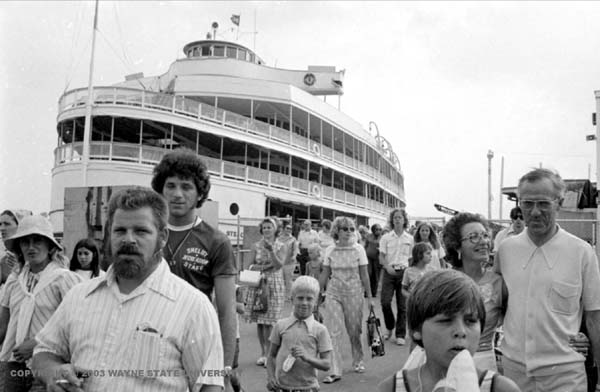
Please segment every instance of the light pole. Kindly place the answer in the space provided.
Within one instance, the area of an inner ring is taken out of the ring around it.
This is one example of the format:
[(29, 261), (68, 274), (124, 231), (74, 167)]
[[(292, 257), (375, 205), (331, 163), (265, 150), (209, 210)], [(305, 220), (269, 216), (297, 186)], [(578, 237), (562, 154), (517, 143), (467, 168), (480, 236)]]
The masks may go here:
[(487, 156), (488, 160), (488, 220), (492, 219), (491, 218), (491, 208), (492, 200), (491, 181), (491, 177), (492, 173), (491, 166), (491, 162), (494, 155), (492, 150), (488, 150)]

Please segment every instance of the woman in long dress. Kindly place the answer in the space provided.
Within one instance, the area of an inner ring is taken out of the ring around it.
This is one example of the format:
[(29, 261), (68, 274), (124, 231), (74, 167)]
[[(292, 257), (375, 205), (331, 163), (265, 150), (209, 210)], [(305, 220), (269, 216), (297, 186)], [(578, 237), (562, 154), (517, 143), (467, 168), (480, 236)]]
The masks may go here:
[(269, 347), (269, 339), (273, 326), (281, 317), (285, 296), (285, 288), (282, 270), (283, 263), (285, 259), (285, 246), (280, 242), (276, 241), (278, 226), (274, 218), (266, 217), (260, 224), (260, 232), (264, 238), (255, 243), (250, 255), (252, 262), (248, 269), (262, 272), (263, 276), (267, 283), (268, 293), (268, 304), (266, 312), (253, 310), (254, 301), (258, 289), (251, 287), (247, 290), (246, 299), (245, 318), (247, 322), (257, 322), (257, 333), (261, 350), (261, 354), (256, 363), (260, 366), (266, 366), (266, 357)]

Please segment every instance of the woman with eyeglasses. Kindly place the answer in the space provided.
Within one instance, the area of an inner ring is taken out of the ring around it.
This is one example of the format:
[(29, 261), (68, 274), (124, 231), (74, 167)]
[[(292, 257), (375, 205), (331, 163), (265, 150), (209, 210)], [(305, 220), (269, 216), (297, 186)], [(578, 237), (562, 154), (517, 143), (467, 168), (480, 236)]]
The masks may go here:
[(361, 373), (365, 371), (363, 360), (364, 355), (361, 340), (363, 316), (363, 293), (367, 293), (370, 308), (373, 308), (374, 304), (371, 294), (368, 272), (368, 262), (365, 250), (361, 245), (356, 242), (356, 228), (355, 223), (351, 218), (342, 216), (336, 218), (333, 223), (331, 232), (336, 244), (328, 248), (323, 259), (323, 271), (319, 279), (321, 290), (326, 286), (326, 293), (325, 308), (327, 313), (324, 318), (332, 339), (333, 351), (330, 374), (322, 382), (327, 383), (332, 383), (341, 379), (342, 371), (342, 338), (344, 325), (350, 338), (352, 354), (352, 365), (355, 372)]
[(482, 369), (487, 369), (497, 371), (497, 367), (494, 350), (494, 337), (496, 329), (501, 325), (507, 302), (508, 293), (501, 276), (491, 270), (484, 267), (489, 261), (491, 249), (491, 239), (487, 220), (480, 215), (466, 212), (462, 212), (449, 219), (444, 228), (443, 240), (447, 253), (447, 258), (455, 269), (464, 273), (473, 279), (479, 286), (484, 302), (486, 312), (485, 323), (481, 333), (478, 350), (474, 356), (476, 366)]

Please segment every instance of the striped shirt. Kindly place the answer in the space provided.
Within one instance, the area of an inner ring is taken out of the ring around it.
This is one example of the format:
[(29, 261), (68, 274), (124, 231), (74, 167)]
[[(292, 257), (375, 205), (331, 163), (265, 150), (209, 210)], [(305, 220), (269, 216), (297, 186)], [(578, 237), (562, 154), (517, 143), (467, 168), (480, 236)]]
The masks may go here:
[(223, 386), (223, 354), (220, 331), (216, 312), (206, 296), (169, 271), (167, 262), (163, 259), (147, 279), (129, 294), (122, 294), (119, 290), (112, 266), (104, 277), (98, 277), (78, 285), (69, 292), (61, 305), (45, 327), (36, 337), (39, 343), (33, 353), (50, 352), (78, 367), (89, 371), (90, 377), (84, 380), (85, 391), (187, 391), (198, 391), (203, 384)]
[[(4, 294), (0, 301), (0, 305), (9, 309), (10, 317), (5, 337), (0, 354), (0, 361), (15, 361), (11, 351), (17, 346), (17, 339), (18, 331), (22, 332), (26, 340), (33, 338), (44, 326), (51, 317), (69, 290), (78, 283), (81, 282), (81, 278), (76, 274), (62, 267), (55, 262), (50, 262), (39, 274), (39, 281), (32, 293), (27, 292), (25, 285), (29, 268), (27, 264), (18, 275), (14, 273), (10, 274), (5, 285)], [(22, 326), (19, 322), (21, 307), (27, 296), (33, 303), (33, 311), (31, 316), (26, 318), (30, 321)]]

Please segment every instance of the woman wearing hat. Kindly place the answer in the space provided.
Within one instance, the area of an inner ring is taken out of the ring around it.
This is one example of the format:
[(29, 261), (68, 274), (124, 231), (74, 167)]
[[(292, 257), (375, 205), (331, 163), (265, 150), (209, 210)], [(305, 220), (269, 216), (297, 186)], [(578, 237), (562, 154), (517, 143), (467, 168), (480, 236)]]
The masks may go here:
[(260, 366), (266, 366), (266, 358), (269, 347), (269, 339), (273, 326), (280, 319), (284, 304), (285, 290), (282, 268), (286, 255), (286, 248), (284, 244), (276, 240), (279, 229), (275, 219), (268, 217), (263, 219), (258, 228), (263, 238), (255, 244), (250, 256), (252, 263), (249, 269), (262, 271), (268, 290), (268, 304), (266, 312), (257, 312), (252, 309), (255, 295), (257, 288), (248, 287), (245, 315), (246, 322), (257, 322), (257, 332), (261, 350), (261, 354), (256, 363)]
[(55, 311), (70, 288), (83, 280), (77, 274), (64, 268), (59, 260), (59, 252), (63, 247), (54, 239), (50, 222), (43, 215), (27, 216), (21, 221), (16, 233), (5, 241), (7, 248), (16, 255), (21, 272), (11, 274), (7, 280), (0, 303), (0, 339), (2, 346), (0, 353), (0, 369), (6, 391), (28, 391), (31, 387), (34, 378), (23, 374), (27, 367), (26, 363), (31, 357), (36, 343), (34, 337), (43, 327)]
[(0, 234), (2, 237), (3, 242), (1, 243), (2, 249), (0, 249), (0, 283), (3, 285), (14, 267), (18, 263), (15, 254), (4, 249), (4, 241), (16, 233), (20, 221), (26, 216), (32, 215), (31, 211), (25, 210), (20, 210), (5, 210), (0, 213)]

